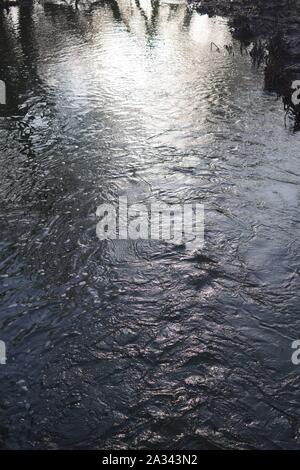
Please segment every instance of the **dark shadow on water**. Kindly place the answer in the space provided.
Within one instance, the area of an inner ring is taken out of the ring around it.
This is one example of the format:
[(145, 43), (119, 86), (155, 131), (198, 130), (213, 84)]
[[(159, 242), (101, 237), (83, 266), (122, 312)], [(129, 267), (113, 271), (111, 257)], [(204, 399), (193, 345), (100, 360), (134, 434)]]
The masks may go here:
[(207, 14), (211, 17), (217, 15), (228, 18), (233, 38), (240, 40), (242, 54), (251, 43), (252, 47), (250, 55), (255, 66), (265, 66), (265, 90), (276, 93), (282, 97), (285, 111), (294, 119), (294, 130), (298, 132), (300, 123), (300, 105), (294, 104), (292, 100), (292, 81), (300, 79), (300, 22), (299, 18), (300, 10), (300, 4), (298, 0), (294, 2), (276, 0), (254, 1), (247, 0), (243, 3), (229, 0), (204, 0), (200, 2), (194, 1), (190, 2), (199, 13)]

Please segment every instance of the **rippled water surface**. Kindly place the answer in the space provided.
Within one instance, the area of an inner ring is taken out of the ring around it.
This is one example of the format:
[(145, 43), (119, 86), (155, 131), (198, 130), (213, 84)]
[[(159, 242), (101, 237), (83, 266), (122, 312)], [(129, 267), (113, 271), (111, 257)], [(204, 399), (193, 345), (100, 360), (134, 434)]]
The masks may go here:
[[(0, 441), (3, 448), (274, 448), (300, 448), (300, 425), (299, 380), (300, 368), (291, 363), (291, 341), (300, 338), (299, 301), (299, 136), (284, 128), (281, 102), (263, 91), (263, 73), (252, 66), (248, 56), (240, 54), (238, 43), (232, 56), (222, 47), (233, 42), (225, 18), (212, 19), (190, 12), (182, 1), (119, 0), (79, 8), (34, 4), (0, 13), (0, 77), (8, 83), (9, 101), (0, 116), (0, 151), (1, 289), (0, 338), (7, 344), (7, 365), (0, 365)], [(193, 253), (182, 246), (141, 240), (100, 242), (96, 236), (96, 207), (103, 202), (115, 203), (121, 194), (138, 203), (156, 199), (169, 203), (205, 203), (205, 248)], [(221, 47), (221, 53), (210, 50), (211, 40)]]

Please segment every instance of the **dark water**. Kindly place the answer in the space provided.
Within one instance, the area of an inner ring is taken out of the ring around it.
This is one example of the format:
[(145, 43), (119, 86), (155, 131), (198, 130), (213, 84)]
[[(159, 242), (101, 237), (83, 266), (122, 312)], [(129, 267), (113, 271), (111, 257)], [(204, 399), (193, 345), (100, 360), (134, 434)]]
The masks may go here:
[[(212, 19), (189, 12), (184, 4), (121, 0), (78, 10), (37, 5), (12, 8), (9, 14), (0, 13), (0, 77), (8, 83), (9, 103), (1, 112), (0, 125), (1, 306), (0, 337), (7, 345), (7, 365), (0, 365), (0, 439), (2, 448), (247, 448), (300, 448), (299, 366), (291, 364), (291, 341), (300, 338), (299, 299), (299, 214), (300, 136), (284, 128), (282, 105), (274, 96), (263, 92), (263, 73), (253, 68), (248, 56), (225, 54), (223, 46), (232, 42), (225, 19)], [(103, 202), (115, 202), (120, 194), (141, 203), (152, 197), (171, 203), (198, 202), (206, 204), (205, 248), (196, 254), (180, 246), (145, 241), (101, 242), (96, 237), (96, 207)], [(211, 40), (222, 46), (222, 53), (210, 52)]]

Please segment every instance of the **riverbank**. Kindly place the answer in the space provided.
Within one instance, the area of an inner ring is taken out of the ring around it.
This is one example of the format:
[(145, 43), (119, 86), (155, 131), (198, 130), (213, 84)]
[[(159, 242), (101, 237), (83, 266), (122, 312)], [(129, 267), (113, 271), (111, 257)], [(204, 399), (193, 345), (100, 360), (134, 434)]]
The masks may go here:
[(296, 126), (299, 127), (300, 119), (300, 105), (292, 99), (293, 93), (292, 86), (295, 80), (300, 80), (300, 0), (293, 1), (289, 0), (257, 0), (253, 1), (245, 0), (202, 0), (189, 3), (200, 13), (211, 16), (222, 16), (228, 18), (233, 38), (238, 39), (242, 45), (248, 47), (252, 42), (254, 46), (251, 53), (253, 60), (259, 64), (264, 60), (265, 68), (265, 90), (274, 91), (283, 97), (284, 106), (287, 112), (295, 118)]

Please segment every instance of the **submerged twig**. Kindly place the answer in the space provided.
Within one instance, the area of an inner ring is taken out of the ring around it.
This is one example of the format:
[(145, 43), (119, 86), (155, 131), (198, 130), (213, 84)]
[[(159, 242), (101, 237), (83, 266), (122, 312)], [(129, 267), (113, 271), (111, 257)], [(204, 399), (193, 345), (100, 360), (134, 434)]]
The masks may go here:
[(210, 48), (211, 52), (213, 50), (213, 46), (215, 46), (216, 50), (216, 51), (220, 53), (220, 48), (213, 42), (211, 42)]

